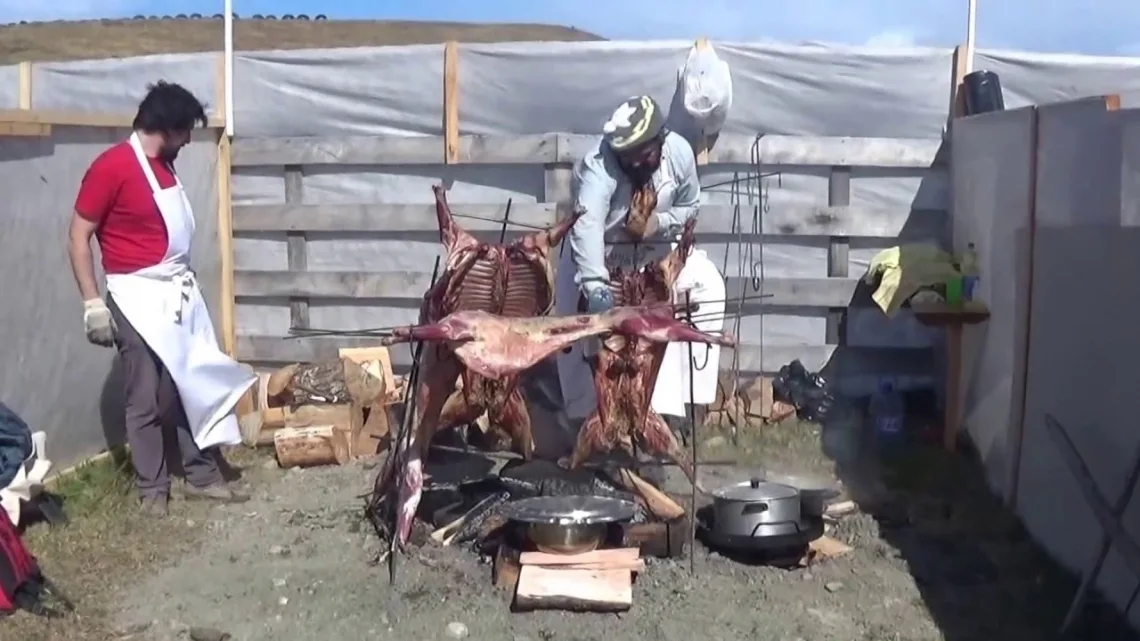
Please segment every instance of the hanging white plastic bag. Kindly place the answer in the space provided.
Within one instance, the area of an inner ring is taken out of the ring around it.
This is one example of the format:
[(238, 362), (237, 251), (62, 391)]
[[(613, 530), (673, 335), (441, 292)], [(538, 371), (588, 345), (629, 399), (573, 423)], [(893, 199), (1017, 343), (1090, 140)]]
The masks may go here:
[(728, 64), (719, 58), (711, 44), (703, 41), (691, 48), (685, 64), (679, 71), (679, 82), (681, 86), (684, 107), (693, 118), (697, 127), (707, 135), (712, 135), (718, 133), (725, 121), (732, 102), (732, 82)]

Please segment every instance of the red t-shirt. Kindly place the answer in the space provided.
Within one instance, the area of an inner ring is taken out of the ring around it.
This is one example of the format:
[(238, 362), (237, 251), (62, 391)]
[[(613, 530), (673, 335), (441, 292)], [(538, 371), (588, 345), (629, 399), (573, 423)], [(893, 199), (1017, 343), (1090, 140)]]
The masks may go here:
[[(100, 224), (95, 234), (100, 247), (104, 272), (111, 274), (131, 273), (159, 263), (166, 254), (168, 243), (167, 229), (153, 196), (151, 188), (130, 144), (123, 142), (106, 150), (93, 161), (82, 180), (76, 200), (75, 211), (85, 219)], [(176, 184), (173, 171), (163, 160), (147, 158), (161, 189), (172, 187)]]

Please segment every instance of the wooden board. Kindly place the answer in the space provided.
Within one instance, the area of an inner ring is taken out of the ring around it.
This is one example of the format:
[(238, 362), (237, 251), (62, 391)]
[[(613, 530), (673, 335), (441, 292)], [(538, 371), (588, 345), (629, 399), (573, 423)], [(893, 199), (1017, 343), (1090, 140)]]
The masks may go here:
[(338, 351), (338, 356), (343, 359), (347, 358), (361, 366), (367, 373), (384, 382), (384, 394), (389, 394), (395, 389), (396, 384), (388, 348), (384, 346), (343, 348)]
[[(752, 373), (774, 373), (794, 359), (799, 359), (809, 370), (817, 371), (831, 365), (827, 374), (841, 376), (859, 374), (874, 376), (930, 375), (934, 370), (934, 351), (930, 348), (864, 347), (840, 347), (836, 345), (802, 345), (766, 344), (762, 346), (744, 344), (735, 349), (740, 352), (741, 371)], [(287, 341), (278, 336), (238, 335), (238, 359), (247, 362), (269, 363), (274, 362), (311, 362), (335, 356), (340, 347), (375, 346), (379, 339), (352, 337), (306, 337)], [(392, 353), (393, 367), (405, 370), (411, 365), (408, 349), (393, 349)], [(726, 349), (721, 352), (720, 365), (721, 369), (731, 369), (733, 349)]]
[[(827, 166), (866, 166), (908, 168), (927, 168), (933, 164), (941, 143), (941, 139), (828, 137), (810, 136), (725, 134), (718, 137), (707, 155), (708, 163), (787, 165)], [(305, 138), (241, 138), (233, 141), (233, 167), (299, 165), (405, 165), (416, 164), (439, 165), (444, 156), (445, 140), (443, 136), (373, 136)], [(539, 164), (572, 163), (587, 153), (597, 140), (596, 136), (559, 133), (520, 135), (460, 135), (454, 156), (458, 164)]]
[(362, 428), (356, 435), (352, 444), (352, 454), (353, 458), (368, 457), (378, 454), (382, 450), (391, 430), (392, 421), (389, 413), (389, 406), (383, 405), (373, 405), (369, 410), (368, 416)]
[[(757, 219), (761, 233), (770, 236), (831, 236), (897, 238), (908, 241), (946, 238), (949, 229), (947, 209), (912, 209), (908, 206), (888, 207), (840, 206), (782, 203), (775, 203), (760, 217), (753, 206), (709, 203), (700, 207), (697, 242), (718, 242), (735, 241), (738, 230), (747, 238), (753, 238), (753, 218)], [(295, 231), (352, 234), (369, 233), (388, 236), (419, 232), (428, 235), (439, 233), (433, 204), (272, 204), (233, 206), (233, 229), (234, 233)], [(459, 224), (482, 240), (498, 241), (507, 212), (505, 204), (473, 204), (451, 203)], [(511, 206), (507, 231), (523, 233), (552, 225), (558, 217), (558, 203), (516, 203)]]
[[(233, 227), (235, 232), (268, 231), (308, 231), (353, 233), (366, 232), (382, 232), (388, 234), (419, 231), (439, 234), (434, 203), (416, 204), (330, 204), (316, 205), (274, 204), (233, 206)], [(502, 221), (508, 212), (505, 202), (493, 204), (471, 204), (449, 203), (460, 225), (469, 232), (486, 232), (498, 235), (503, 227)], [(557, 203), (523, 203), (513, 202), (508, 217), (515, 225), (508, 225), (508, 229), (543, 228), (554, 224), (557, 214)]]
[[(296, 165), (440, 165), (444, 156), (445, 142), (443, 136), (389, 136), (273, 138), (240, 138), (234, 141), (232, 163), (233, 167)], [(558, 135), (533, 134), (498, 136), (459, 136), (455, 164), (541, 164), (557, 162)]]
[(495, 587), (509, 590), (513, 593), (516, 589), (521, 568), (519, 550), (510, 546), (505, 543), (501, 543), (498, 549), (493, 563), (492, 574), (492, 581)]
[(348, 404), (309, 404), (292, 408), (288, 407), (270, 408), (264, 411), (264, 423), (268, 426), (275, 426), (300, 428), (321, 425), (331, 425), (343, 431), (352, 432), (358, 431), (363, 424), (363, 408)]
[(689, 535), (689, 520), (682, 518), (667, 522), (656, 522), (629, 524), (623, 526), (622, 545), (638, 548), (642, 557), (677, 558), (683, 556)]
[[(235, 293), (243, 297), (289, 297), (319, 299), (409, 299), (409, 304), (420, 304), (422, 293), (430, 287), (431, 274), (406, 271), (380, 272), (239, 270), (234, 273)], [(768, 278), (762, 282), (733, 277), (726, 279), (726, 299), (738, 308), (743, 294), (745, 307), (778, 306), (811, 307), (846, 307), (852, 304), (861, 279), (855, 278)], [(863, 302), (869, 304), (869, 295)]]
[[(900, 168), (928, 168), (935, 164), (942, 141), (938, 138), (893, 138), (804, 136), (767, 134), (759, 137), (749, 134), (720, 134), (707, 151), (707, 164), (743, 164), (817, 166), (866, 166)], [(573, 162), (587, 154), (597, 138), (587, 135), (566, 135), (565, 139), (558, 142), (559, 161)]]
[(549, 609), (596, 612), (618, 612), (628, 610), (632, 603), (632, 574), (630, 570), (594, 570), (553, 568), (523, 564), (520, 570), (515, 594), (514, 609), (518, 611)]
[[(62, 125), (67, 126), (130, 129), (135, 117), (134, 112), (112, 113), (94, 113), (86, 111), (54, 110), (50, 109), (0, 109), (0, 123), (36, 124), (43, 125)], [(217, 116), (209, 116), (206, 128), (224, 129), (224, 119)]]

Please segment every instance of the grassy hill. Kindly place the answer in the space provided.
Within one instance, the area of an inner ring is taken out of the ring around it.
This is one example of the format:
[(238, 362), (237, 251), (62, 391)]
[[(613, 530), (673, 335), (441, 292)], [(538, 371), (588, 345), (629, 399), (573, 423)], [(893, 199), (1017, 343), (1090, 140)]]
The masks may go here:
[[(222, 49), (222, 21), (215, 19), (162, 19), (37, 23), (0, 26), (0, 64), (11, 64), (23, 61), (56, 61), (126, 57), (152, 54), (215, 51)], [(571, 27), (536, 24), (488, 24), (391, 21), (342, 21), (254, 20), (245, 18), (235, 21), (235, 47), (239, 50), (299, 49), (440, 43), (450, 40), (466, 42), (541, 41), (579, 41), (602, 40), (599, 36)]]

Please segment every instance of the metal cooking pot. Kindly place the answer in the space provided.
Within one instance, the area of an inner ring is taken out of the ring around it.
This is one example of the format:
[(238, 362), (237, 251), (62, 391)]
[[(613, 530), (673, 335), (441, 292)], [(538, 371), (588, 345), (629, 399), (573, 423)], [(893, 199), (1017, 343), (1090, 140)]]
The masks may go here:
[(609, 523), (625, 521), (633, 517), (636, 508), (632, 502), (614, 498), (589, 496), (544, 496), (518, 500), (504, 506), (503, 515), (515, 522), (525, 524), (527, 537), (540, 551), (559, 554), (575, 554), (594, 550), (601, 544), (607, 532)]
[(801, 501), (799, 489), (788, 485), (765, 482), (756, 477), (747, 482), (728, 486), (713, 492), (712, 528), (720, 535), (749, 536), (765, 536), (775, 534), (790, 523), (798, 524), (801, 520)]
[(538, 551), (556, 554), (579, 554), (592, 551), (598, 548), (607, 532), (607, 523), (593, 523), (589, 524), (581, 523), (564, 524), (554, 523), (528, 523), (527, 528), (527, 537), (535, 546)]
[(807, 518), (819, 518), (824, 514), (827, 504), (841, 494), (828, 479), (813, 475), (770, 473), (765, 476), (766, 481), (790, 486), (796, 488), (800, 492), (801, 506), (801, 515)]

